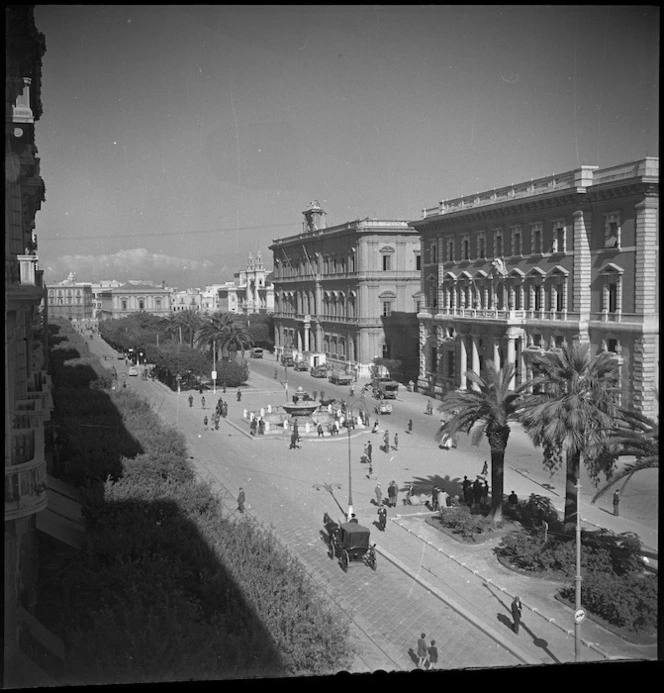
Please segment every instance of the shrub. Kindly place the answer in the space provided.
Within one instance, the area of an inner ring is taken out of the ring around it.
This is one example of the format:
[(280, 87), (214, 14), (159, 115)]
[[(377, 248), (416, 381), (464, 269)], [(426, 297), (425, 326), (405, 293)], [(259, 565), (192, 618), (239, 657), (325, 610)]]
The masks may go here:
[[(637, 573), (619, 576), (617, 575), (591, 573), (583, 577), (582, 586), (583, 603), (590, 612), (595, 614), (614, 626), (626, 628), (633, 631), (655, 632), (657, 628), (658, 603), (657, 598), (657, 582), (654, 578)], [(560, 596), (569, 601), (574, 602), (575, 586), (571, 584), (560, 591)]]
[(218, 365), (218, 370), (217, 383), (224, 383), (230, 387), (235, 387), (241, 385), (247, 381), (249, 373), (248, 363), (244, 360), (239, 363), (232, 360), (223, 360)]
[(472, 513), (468, 507), (458, 505), (442, 510), (440, 514), (441, 522), (444, 526), (448, 527), (453, 533), (461, 535), (465, 540), (472, 541), (476, 541), (476, 536), (481, 533), (493, 531), (493, 525), (491, 519), (479, 513)]

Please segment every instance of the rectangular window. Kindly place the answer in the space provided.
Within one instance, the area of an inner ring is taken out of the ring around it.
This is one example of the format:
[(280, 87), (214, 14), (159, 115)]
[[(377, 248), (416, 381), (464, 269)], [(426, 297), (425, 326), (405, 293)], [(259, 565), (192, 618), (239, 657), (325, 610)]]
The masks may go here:
[(483, 233), (478, 236), (478, 258), (482, 259), (486, 258), (486, 239), (484, 233)]
[(608, 339), (607, 342), (607, 351), (614, 353), (617, 353), (618, 347), (618, 340), (616, 339)]
[(512, 252), (512, 256), (517, 256), (522, 254), (522, 235), (520, 226), (516, 226), (511, 228)]
[(449, 239), (447, 245), (447, 260), (450, 261), (454, 261), (454, 239)]
[(560, 220), (553, 223), (553, 239), (551, 253), (566, 253), (566, 228), (563, 220)]
[(385, 253), (382, 257), (382, 267), (383, 271), (391, 271), (392, 267), (391, 259), (391, 255)]
[(385, 342), (382, 346), (382, 352), (383, 358), (388, 359), (390, 358), (390, 351), (389, 344)]
[(555, 348), (562, 348), (563, 346), (564, 341), (564, 337), (560, 335), (558, 335), (554, 337)]
[(382, 316), (387, 317), (391, 316), (392, 305), (392, 301), (383, 301), (382, 306)]
[(464, 236), (462, 240), (462, 260), (470, 260), (470, 241), (468, 236)]
[(560, 286), (557, 288), (556, 297), (556, 311), (558, 311), (559, 312), (563, 310), (563, 288), (564, 287)]
[(531, 254), (542, 254), (542, 223), (531, 224)]
[(416, 270), (421, 270), (421, 256), (420, 254), (416, 254), (415, 258), (416, 264)]
[(612, 313), (616, 312), (617, 308), (618, 288), (617, 283), (610, 283), (608, 286), (608, 311)]
[(496, 230), (494, 237), (494, 255), (497, 257), (501, 257), (503, 254), (503, 247), (502, 230)]
[(438, 260), (437, 255), (437, 245), (435, 241), (434, 241), (431, 247), (431, 260), (432, 264), (437, 264)]
[(619, 212), (613, 212), (613, 213), (605, 215), (605, 237), (604, 248), (620, 248), (621, 242), (621, 221)]

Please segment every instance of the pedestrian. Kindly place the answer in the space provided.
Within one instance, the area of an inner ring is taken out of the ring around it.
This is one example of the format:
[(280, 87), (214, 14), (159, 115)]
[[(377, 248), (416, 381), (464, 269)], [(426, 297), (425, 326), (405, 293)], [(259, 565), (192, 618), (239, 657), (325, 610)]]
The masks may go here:
[(238, 402), (240, 402), (242, 398), (241, 390), (238, 388), (236, 396)]
[(448, 496), (447, 492), (443, 489), (438, 489), (438, 501), (437, 499), (438, 509), (441, 510), (447, 508), (447, 500)]
[(389, 443), (389, 431), (386, 429), (383, 436), (384, 450), (387, 454), (388, 453), (390, 448)]
[(319, 437), (324, 437), (324, 430), (321, 423), (319, 423), (317, 427), (318, 438)]
[(228, 406), (226, 402), (223, 402), (222, 405), (221, 413), (222, 417), (226, 418), (228, 413)]
[(396, 497), (394, 485), (394, 481), (391, 481), (388, 486), (388, 506), (394, 507), (396, 504)]
[(207, 431), (208, 429), (208, 418), (206, 414), (204, 417), (204, 430)]
[(237, 500), (238, 506), (238, 510), (243, 513), (244, 512), (245, 498), (245, 493), (242, 487), (240, 487), (239, 492), (239, 494)]
[(377, 484), (374, 490), (375, 491), (376, 499), (376, 503), (379, 508), (382, 504), (382, 491), (380, 482), (377, 482)]
[(413, 427), (413, 423), (412, 419), (409, 419), (408, 424), (408, 433), (411, 434), (412, 434)]
[(462, 489), (465, 503), (470, 507), (472, 504), (472, 483), (465, 475), (462, 484)]
[(206, 402), (205, 397), (202, 397), (201, 400), (202, 409), (203, 409), (204, 411)]
[(369, 462), (369, 468), (367, 478), (370, 478), (370, 480), (373, 476), (373, 469), (372, 464), (373, 463)]
[(481, 501), (483, 505), (488, 505), (489, 487), (488, 483), (486, 479), (485, 478), (483, 482), (482, 493), (482, 497)]
[(432, 494), (431, 507), (433, 511), (437, 511), (438, 509), (438, 487), (434, 485), (432, 490)]
[(219, 422), (220, 416), (218, 412), (216, 412), (214, 416), (214, 418), (215, 430), (219, 430)]
[(521, 621), (522, 611), (522, 603), (519, 596), (515, 596), (515, 597), (511, 604), (511, 609), (513, 620), (513, 629), (516, 634), (518, 634)]
[(250, 426), (250, 432), (252, 436), (255, 436), (257, 427), (257, 418), (255, 417), (251, 419)]
[(371, 465), (372, 459), (372, 446), (371, 441), (368, 441), (366, 447), (366, 454), (369, 462)]
[(481, 472), (481, 476), (487, 476), (488, 472), (488, 461), (484, 461), (483, 467)]
[(438, 670), (438, 650), (436, 646), (436, 641), (432, 640), (428, 650), (429, 670)]
[(613, 512), (614, 516), (619, 517), (619, 513), (620, 495), (619, 490), (616, 490), (613, 495)]
[(379, 429), (379, 423), (377, 419), (376, 419), (373, 426), (372, 431), (372, 433), (378, 433)]
[(426, 641), (426, 637), (425, 633), (422, 633), (420, 639), (418, 639), (417, 644), (418, 668), (424, 668), (426, 661), (428, 657), (428, 647)]
[(263, 418), (259, 416), (258, 427), (258, 431), (259, 435), (264, 435), (265, 433), (265, 422)]
[(202, 394), (203, 390), (202, 384), (199, 384), (199, 394), (203, 395)]
[(226, 391), (226, 385), (225, 381), (222, 381), (222, 391), (225, 395)]
[(508, 503), (511, 507), (515, 508), (518, 504), (518, 498), (513, 489), (508, 497)]
[(193, 406), (193, 403), (194, 399), (192, 395), (191, 394), (188, 398), (188, 400), (190, 408), (194, 407)]
[(387, 515), (387, 511), (384, 506), (380, 506), (377, 512), (378, 516), (379, 527), (381, 531), (385, 531), (386, 525)]
[(398, 450), (398, 433), (395, 433), (394, 436), (394, 443), (393, 448), (394, 450)]
[(298, 441), (299, 439), (296, 431), (294, 429), (291, 434), (291, 440), (289, 449), (295, 449), (299, 448)]
[(473, 501), (476, 506), (480, 506), (481, 502), (483, 491), (481, 480), (478, 476), (473, 484), (472, 493), (473, 491)]

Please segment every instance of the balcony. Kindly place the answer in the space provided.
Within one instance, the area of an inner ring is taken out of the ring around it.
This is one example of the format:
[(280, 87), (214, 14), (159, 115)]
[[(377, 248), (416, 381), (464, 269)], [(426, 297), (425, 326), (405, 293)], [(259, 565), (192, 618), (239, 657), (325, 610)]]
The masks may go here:
[[(44, 452), (44, 432), (42, 424), (37, 427), (15, 428), (10, 432), (10, 442), (9, 459), (5, 458), (5, 521), (18, 519), (42, 511), (47, 505), (47, 468)], [(21, 426), (34, 423), (31, 413), (15, 416), (15, 423)]]
[(605, 311), (597, 313), (591, 313), (591, 320), (606, 323), (619, 323), (642, 324), (654, 318), (658, 320), (658, 316), (646, 316), (642, 314), (631, 314), (619, 312), (612, 312)]
[(527, 320), (571, 322), (579, 322), (580, 314), (566, 311), (526, 310), (481, 309), (467, 308), (436, 308), (426, 307), (420, 312), (434, 316), (438, 319), (442, 317), (452, 317), (456, 319), (487, 320), (522, 323)]

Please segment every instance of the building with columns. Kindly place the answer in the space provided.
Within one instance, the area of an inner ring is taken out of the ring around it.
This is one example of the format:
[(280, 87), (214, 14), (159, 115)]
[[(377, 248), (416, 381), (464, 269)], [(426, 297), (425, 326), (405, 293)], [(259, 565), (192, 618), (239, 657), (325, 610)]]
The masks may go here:
[(274, 309), (274, 288), (269, 273), (264, 267), (260, 250), (258, 249), (255, 260), (250, 252), (246, 269), (234, 274), (234, 282), (237, 299), (237, 311), (244, 314), (263, 313), (272, 313)]
[(144, 311), (160, 316), (165, 317), (171, 313), (171, 290), (164, 285), (160, 287), (145, 283), (128, 282), (118, 287), (109, 287), (102, 290), (98, 293), (101, 306), (100, 319), (115, 318), (120, 318)]
[(275, 343), (277, 351), (293, 348), (299, 351), (325, 353), (327, 362), (357, 368), (358, 374), (367, 376), (374, 357), (401, 359), (406, 370), (409, 363), (416, 365), (418, 351), (416, 305), (420, 279), (420, 244), (417, 232), (404, 221), (366, 219), (347, 222), (327, 228), (325, 220), (325, 212), (317, 202), (312, 202), (303, 213), (305, 218), (302, 233), (273, 241), (274, 273), (275, 307), (274, 311)]
[(622, 402), (648, 415), (656, 416), (659, 369), (659, 257), (658, 234), (659, 160), (651, 157), (607, 168), (584, 166), (567, 172), (451, 200), (423, 210), (422, 219), (410, 224), (421, 236), (423, 256), (421, 284), (423, 306), (419, 313), (420, 360), (419, 387), (433, 396), (441, 396), (451, 389), (466, 387), (466, 369), (480, 372), (487, 359), (516, 365), (516, 385), (530, 377), (528, 353), (556, 347), (575, 338), (590, 342), (594, 350), (612, 351), (620, 363)]

